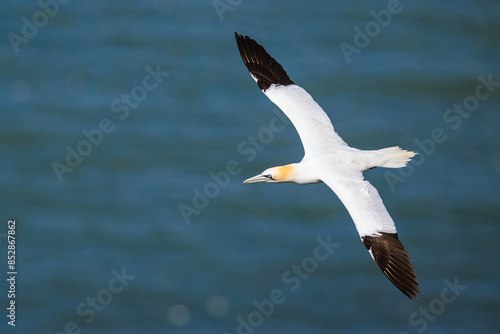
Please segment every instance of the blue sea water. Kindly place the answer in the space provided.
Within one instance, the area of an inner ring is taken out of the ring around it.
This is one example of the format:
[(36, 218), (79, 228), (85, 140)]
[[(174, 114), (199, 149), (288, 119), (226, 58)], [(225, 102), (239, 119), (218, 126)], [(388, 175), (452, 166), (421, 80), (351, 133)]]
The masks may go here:
[[(496, 333), (499, 324), (500, 270), (498, 264), (500, 224), (500, 5), (495, 1), (394, 1), (382, 2), (178, 0), (104, 1), (25, 0), (5, 2), (0, 13), (0, 93), (2, 104), (0, 127), (0, 239), (2, 278), (0, 288), (2, 333), (460, 333)], [(352, 147), (374, 149), (397, 145), (420, 153), (408, 167), (399, 170), (375, 169), (364, 174), (377, 188), (397, 226), (399, 235), (410, 256), (420, 283), (420, 300), (409, 300), (383, 276), (360, 242), (350, 216), (335, 195), (325, 185), (265, 184), (242, 184), (243, 180), (271, 166), (300, 161), (303, 151), (296, 131), (257, 88), (242, 62), (234, 40), (234, 31), (253, 37), (284, 66), (292, 80), (305, 88), (328, 113), (337, 131)], [(8, 238), (8, 220), (15, 220), (15, 297), (9, 297)], [(15, 326), (9, 325), (9, 304), (15, 300)]]

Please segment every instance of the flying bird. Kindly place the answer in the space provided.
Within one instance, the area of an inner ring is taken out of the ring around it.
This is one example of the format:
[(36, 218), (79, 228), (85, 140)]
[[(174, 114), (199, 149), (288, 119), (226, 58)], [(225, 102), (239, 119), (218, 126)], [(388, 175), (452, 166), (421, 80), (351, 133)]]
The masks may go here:
[(254, 40), (235, 32), (236, 42), (243, 61), (255, 81), (264, 94), (283, 111), (293, 124), (301, 139), (305, 154), (300, 162), (266, 169), (260, 174), (245, 180), (244, 183), (263, 182), (273, 183), (290, 182), (306, 184), (323, 182), (334, 191), (348, 211), (353, 220), (359, 236), (373, 259), (390, 281), (409, 298), (418, 298), (418, 282), (410, 259), (399, 239), (394, 222), (384, 205), (378, 192), (369, 182), (364, 179), (363, 172), (376, 167), (397, 168), (404, 167), (416, 153), (396, 147), (392, 147), (375, 150), (362, 150), (351, 147), (336, 133), (328, 116), (306, 91), (291, 80), (281, 65), (267, 53), (265, 49)]

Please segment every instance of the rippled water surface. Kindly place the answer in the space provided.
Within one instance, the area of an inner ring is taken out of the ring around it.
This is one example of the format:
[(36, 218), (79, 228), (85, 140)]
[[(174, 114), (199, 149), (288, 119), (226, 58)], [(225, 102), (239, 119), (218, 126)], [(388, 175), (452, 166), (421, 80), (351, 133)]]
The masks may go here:
[[(16, 219), (16, 263), (15, 298), (9, 298), (6, 278), (0, 283), (2, 333), (472, 333), (494, 333), (498, 327), (500, 203), (500, 53), (498, 35), (500, 28), (500, 5), (494, 1), (403, 1), (399, 2), (209, 1), (152, 0), (142, 1), (42, 1), (7, 1), (0, 13), (0, 94), (1, 98), (0, 145), (1, 216), (0, 241), (3, 277), (7, 276), (8, 219)], [(420, 300), (409, 300), (385, 278), (360, 242), (350, 216), (335, 195), (325, 185), (265, 184), (242, 185), (242, 181), (271, 166), (300, 161), (303, 151), (296, 130), (259, 91), (242, 62), (234, 40), (234, 30), (256, 39), (284, 66), (292, 80), (308, 90), (329, 115), (338, 133), (351, 145), (366, 150), (398, 145), (420, 153), (407, 168), (396, 170), (374, 169), (365, 177), (377, 187), (398, 228), (399, 236), (409, 253), (420, 282)], [(6, 308), (12, 299), (16, 301), (15, 327), (9, 326)]]

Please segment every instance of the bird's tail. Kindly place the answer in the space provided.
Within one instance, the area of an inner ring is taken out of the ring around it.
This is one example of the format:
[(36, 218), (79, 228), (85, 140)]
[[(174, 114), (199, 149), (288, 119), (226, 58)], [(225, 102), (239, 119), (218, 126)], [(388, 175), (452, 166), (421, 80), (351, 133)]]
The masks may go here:
[(385, 162), (378, 167), (394, 168), (398, 168), (405, 167), (406, 165), (417, 153), (410, 151), (404, 150), (399, 147), (395, 146), (396, 147), (391, 147), (378, 150), (377, 152), (384, 154), (385, 158)]

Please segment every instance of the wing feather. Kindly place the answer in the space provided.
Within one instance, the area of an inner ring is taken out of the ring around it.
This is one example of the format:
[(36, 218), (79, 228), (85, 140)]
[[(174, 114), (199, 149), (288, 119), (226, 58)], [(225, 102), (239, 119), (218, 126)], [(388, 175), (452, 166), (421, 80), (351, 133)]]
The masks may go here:
[(410, 259), (404, 247), (399, 240), (395, 225), (386, 209), (378, 192), (368, 181), (364, 180), (362, 173), (351, 173), (348, 178), (341, 179), (328, 177), (322, 179), (337, 195), (347, 209), (353, 220), (363, 243), (376, 263), (389, 280), (401, 291), (410, 298), (418, 298), (418, 282)]
[(338, 146), (348, 146), (335, 131), (330, 119), (324, 111), (305, 90), (291, 81), (284, 69), (277, 61), (268, 54), (264, 48), (251, 38), (235, 33), (237, 44), (242, 58), (248, 70), (264, 94), (284, 112), (294, 125), (301, 139), (305, 152), (305, 156), (312, 156), (318, 154), (335, 151)]

